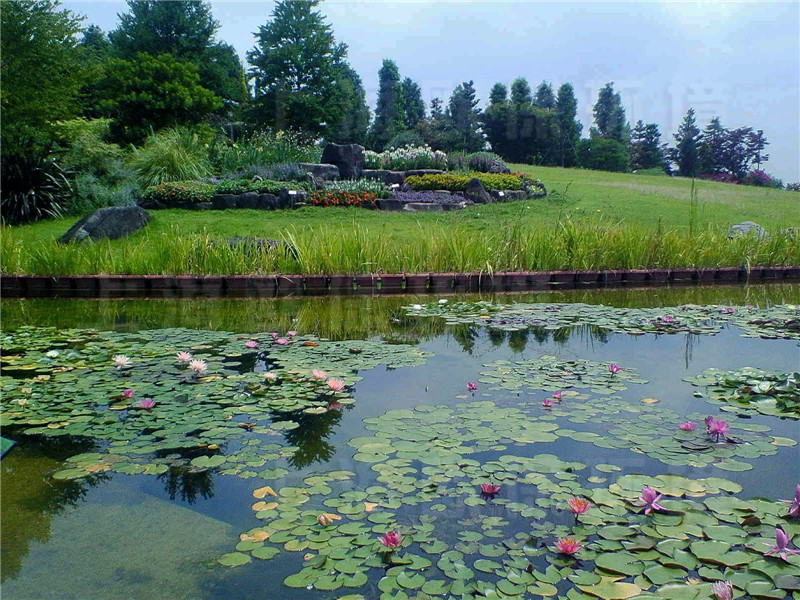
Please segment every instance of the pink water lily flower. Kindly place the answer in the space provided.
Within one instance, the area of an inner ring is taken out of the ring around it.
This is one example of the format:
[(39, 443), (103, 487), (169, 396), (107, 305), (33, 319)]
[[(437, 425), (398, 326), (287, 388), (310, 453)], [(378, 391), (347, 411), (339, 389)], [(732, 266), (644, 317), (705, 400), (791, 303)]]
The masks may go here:
[(313, 369), (312, 372), (312, 377), (317, 380), (323, 380), (327, 378), (327, 374), (324, 370)]
[(545, 408), (550, 408), (553, 406), (553, 402), (549, 398), (542, 400), (542, 406)]
[(706, 418), (707, 430), (709, 437), (713, 438), (715, 442), (725, 441), (727, 432), (730, 426), (723, 420), (715, 419), (712, 415)]
[(247, 348), (252, 349), (258, 348), (259, 345), (257, 340), (248, 340), (245, 345)]
[(468, 381), (467, 386), (468, 391), (473, 392), (477, 390), (477, 386), (478, 387), (476, 382), (469, 382)]
[(792, 549), (788, 549), (789, 538), (785, 531), (778, 526), (775, 530), (776, 545), (764, 544), (770, 547), (770, 550), (765, 553), (766, 556), (777, 555), (784, 561), (788, 561), (787, 554), (800, 554), (800, 550)]
[(679, 424), (679, 429), (685, 431), (693, 431), (697, 428), (696, 427), (695, 423), (694, 423), (690, 421)]
[(152, 409), (155, 405), (155, 401), (151, 398), (146, 398), (142, 400), (141, 400), (138, 405), (140, 408), (148, 410)]
[(663, 497), (655, 488), (648, 486), (644, 486), (639, 499), (640, 504), (634, 503), (635, 506), (644, 508), (644, 514), (646, 515), (653, 511), (659, 512), (668, 510), (657, 502)]
[(265, 380), (269, 382), (273, 382), (277, 380), (278, 376), (274, 373), (269, 372), (264, 375)]
[(718, 581), (713, 584), (711, 589), (715, 596), (717, 600), (733, 600), (733, 584), (729, 581)]
[(500, 492), (500, 486), (490, 483), (485, 483), (480, 485), (480, 490), (481, 496), (492, 498)]
[(559, 401), (561, 400), (563, 396), (563, 392), (561, 391), (557, 391), (552, 394), (552, 398), (557, 401)]
[(285, 338), (278, 338), (276, 341), (277, 344), (282, 345), (286, 345), (288, 342), (289, 341)]
[(342, 410), (345, 406), (344, 404), (334, 401), (333, 401), (328, 404), (328, 410)]
[(610, 364), (608, 367), (609, 372), (613, 375), (615, 375), (622, 371), (622, 368), (615, 364)]
[(559, 553), (564, 554), (570, 556), (574, 555), (583, 548), (580, 543), (573, 538), (567, 537), (565, 538), (561, 538), (557, 540), (555, 545), (556, 549)]
[(590, 502), (582, 498), (578, 497), (574, 497), (567, 500), (568, 506), (568, 511), (576, 515), (585, 514), (589, 510), (591, 506)]
[(287, 336), (291, 338), (295, 337), (297, 335), (297, 331), (292, 330), (287, 332)]
[(660, 317), (660, 320), (665, 323), (674, 323), (675, 321), (674, 317), (667, 315)]
[(393, 551), (401, 545), (404, 538), (395, 530), (388, 532), (378, 538), (379, 542), (390, 551)]
[(189, 352), (181, 351), (179, 352), (178, 352), (176, 356), (178, 361), (181, 362), (187, 363), (191, 361), (192, 360), (192, 356)]
[(277, 333), (273, 332), (270, 334), (273, 340), (277, 339), (278, 335)]
[(795, 496), (794, 500), (781, 500), (781, 502), (790, 503), (789, 516), (796, 518), (800, 516), (800, 485), (797, 485), (795, 489)]
[(130, 366), (132, 360), (128, 356), (122, 355), (115, 355), (112, 359), (114, 365), (117, 369), (121, 369)]
[(335, 379), (330, 379), (326, 382), (329, 389), (334, 392), (339, 392), (343, 390), (345, 386), (345, 382), (343, 380)]
[(199, 376), (205, 374), (207, 371), (207, 364), (204, 360), (194, 359), (189, 363), (189, 367), (193, 372), (194, 374)]
[(134, 390), (130, 389), (127, 389), (123, 390), (122, 395), (124, 398), (129, 399), (133, 398), (134, 394)]

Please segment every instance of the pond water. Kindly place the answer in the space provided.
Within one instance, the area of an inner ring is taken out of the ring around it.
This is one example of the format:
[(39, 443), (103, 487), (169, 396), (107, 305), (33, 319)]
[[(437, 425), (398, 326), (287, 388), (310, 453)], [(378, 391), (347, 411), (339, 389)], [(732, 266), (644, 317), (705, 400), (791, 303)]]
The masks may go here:
[[(800, 364), (800, 285), (773, 286), (574, 292), (503, 296), (233, 300), (11, 300), (2, 303), (2, 434), (18, 443), (1, 461), (2, 591), (5, 599), (227, 599), (590, 598), (715, 599), (713, 583), (731, 580), (735, 597), (800, 599), (800, 521), (791, 502), (800, 479), (798, 368)], [(789, 536), (785, 554), (771, 551), (778, 527)], [(588, 500), (588, 512), (574, 516), (568, 509), (572, 498)], [(399, 547), (390, 551), (378, 538), (391, 531), (399, 533)], [(664, 495), (647, 512), (645, 485)], [(715, 418), (710, 434), (703, 419)]]

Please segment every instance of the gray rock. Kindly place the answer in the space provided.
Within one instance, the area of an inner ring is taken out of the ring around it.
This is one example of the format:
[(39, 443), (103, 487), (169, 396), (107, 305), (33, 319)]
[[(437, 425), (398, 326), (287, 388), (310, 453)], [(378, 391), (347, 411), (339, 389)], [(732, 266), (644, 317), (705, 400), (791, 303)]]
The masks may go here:
[(263, 210), (273, 210), (278, 208), (279, 204), (278, 197), (272, 194), (264, 193), (266, 194), (259, 194), (259, 198), (257, 206), (255, 208)]
[(376, 200), (377, 209), (381, 210), (388, 211), (400, 211), (403, 207), (403, 202), (394, 198), (380, 198)]
[(232, 209), (237, 207), (238, 195), (232, 194), (217, 194), (212, 197), (212, 205), (214, 209), (219, 210)]
[(464, 208), (466, 204), (465, 202), (451, 202), (442, 204), (443, 211), (451, 211), (460, 210)]
[(344, 179), (355, 179), (361, 177), (363, 166), (364, 154), (364, 148), (356, 144), (338, 144), (328, 143), (324, 149), (322, 155), (322, 162), (334, 165), (338, 168), (340, 177)]
[(283, 188), (277, 198), (277, 208), (294, 208), (295, 204), (305, 202), (306, 198), (305, 192), (300, 190), (291, 190)]
[(414, 175), (418, 176), (443, 174), (445, 172), (441, 170), (431, 169), (418, 169), (414, 170), (410, 170), (405, 172), (405, 177)]
[(731, 226), (727, 238), (732, 239), (738, 235), (748, 235), (754, 232), (759, 240), (761, 240), (769, 235), (766, 230), (756, 223), (751, 221), (747, 221)]
[(489, 173), (498, 174), (507, 174), (512, 172), (507, 166), (503, 165), (494, 165), (489, 169)]
[(385, 170), (369, 169), (362, 169), (362, 175), (365, 179), (385, 181), (385, 179), (389, 171)]
[(404, 183), (406, 175), (404, 171), (387, 171), (384, 181), (386, 185), (390, 185), (395, 184), (401, 185)]
[(464, 195), (465, 198), (475, 203), (479, 203), (483, 204), (492, 202), (492, 198), (483, 186), (479, 179), (473, 178), (468, 183), (465, 190)]
[(298, 254), (296, 248), (292, 245), (286, 242), (279, 240), (256, 237), (234, 237), (226, 240), (229, 247), (237, 249), (240, 248), (247, 253), (270, 253), (282, 249), (287, 257), (298, 258)]
[(340, 175), (339, 173), (339, 169), (336, 165), (332, 164), (299, 163), (299, 167), (304, 169), (315, 177), (325, 180), (329, 180), (338, 179)]
[(405, 204), (403, 211), (410, 212), (440, 212), (444, 210), (442, 204), (433, 202), (410, 202)]
[(97, 210), (84, 217), (74, 224), (57, 242), (61, 244), (88, 239), (95, 241), (102, 239), (117, 239), (128, 235), (144, 227), (150, 220), (149, 212), (138, 206), (131, 207), (108, 207)]
[(259, 207), (260, 201), (260, 194), (253, 192), (247, 192), (237, 196), (236, 203), (236, 208), (240, 208), (254, 209)]
[(324, 184), (325, 180), (323, 178), (315, 176), (311, 172), (306, 173), (305, 180), (311, 187), (312, 190), (319, 190), (324, 188)]
[(488, 192), (494, 202), (509, 202), (523, 200), (527, 198), (527, 193), (523, 190), (504, 190), (500, 191), (496, 190), (489, 190)]

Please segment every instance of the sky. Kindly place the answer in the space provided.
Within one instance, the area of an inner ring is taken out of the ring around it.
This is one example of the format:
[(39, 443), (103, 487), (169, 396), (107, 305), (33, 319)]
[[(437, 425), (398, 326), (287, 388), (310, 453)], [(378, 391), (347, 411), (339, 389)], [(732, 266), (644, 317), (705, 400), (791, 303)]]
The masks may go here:
[[(770, 158), (763, 168), (786, 182), (800, 180), (800, 2), (597, 2), (413, 1), (395, 2), (327, 0), (319, 6), (332, 26), (336, 40), (348, 45), (348, 60), (363, 80), (373, 110), (377, 91), (377, 73), (383, 57), (395, 60), (403, 77), (410, 77), (419, 84), (427, 101), (438, 96), (446, 102), (455, 85), (472, 79), (483, 102), (496, 81), (509, 85), (515, 77), (526, 77), (533, 88), (544, 79), (556, 88), (563, 82), (573, 83), (578, 101), (579, 116), (587, 136), (598, 91), (609, 80), (620, 93), (630, 121), (658, 122), (665, 141), (673, 142), (672, 136), (689, 107), (695, 109), (701, 130), (716, 115), (727, 128), (746, 126), (765, 130)], [(268, 21), (275, 2), (212, 0), (213, 15), (222, 24), (216, 37), (234, 46), (243, 59), (254, 44), (254, 32)], [(118, 14), (127, 10), (124, 2), (90, 1), (64, 1), (61, 6), (86, 16), (85, 25), (96, 24), (106, 31), (116, 28)]]

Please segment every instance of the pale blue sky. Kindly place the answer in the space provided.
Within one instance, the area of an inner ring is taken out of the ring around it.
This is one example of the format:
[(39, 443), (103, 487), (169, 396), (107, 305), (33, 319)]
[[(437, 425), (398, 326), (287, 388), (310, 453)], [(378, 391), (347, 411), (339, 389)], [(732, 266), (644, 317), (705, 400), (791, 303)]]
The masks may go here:
[[(446, 101), (455, 84), (472, 78), (483, 101), (496, 80), (508, 84), (517, 76), (525, 76), (534, 88), (543, 78), (557, 86), (568, 80), (575, 88), (585, 135), (591, 122), (591, 107), (602, 84), (614, 80), (631, 120), (656, 121), (670, 138), (689, 106), (695, 108), (701, 128), (716, 114), (726, 127), (748, 126), (764, 129), (771, 158), (765, 169), (787, 181), (800, 181), (800, 3), (666, 2), (629, 3), (587, 2), (363, 2), (328, 0), (320, 6), (332, 25), (336, 39), (349, 45), (349, 62), (363, 78), (370, 104), (374, 108), (378, 70), (383, 57), (395, 59), (402, 74), (419, 82), (427, 102), (436, 95)], [(254, 44), (253, 32), (267, 21), (275, 3), (268, 1), (216, 1), (212, 2), (214, 16), (221, 23), (218, 38), (234, 45), (242, 57)], [(95, 23), (106, 31), (116, 27), (117, 13), (126, 11), (124, 2), (67, 2), (63, 6), (87, 16), (86, 23)]]

